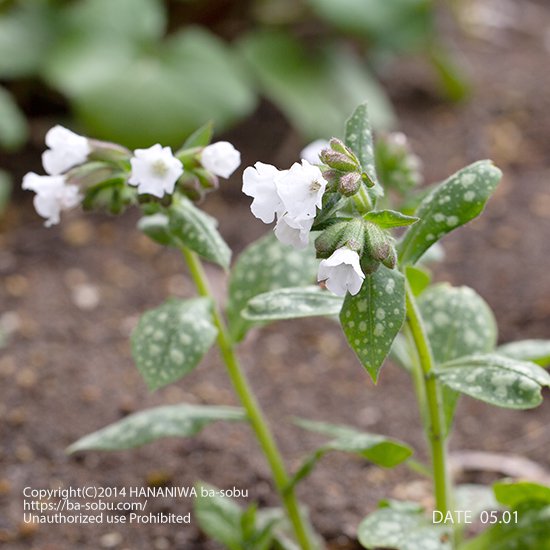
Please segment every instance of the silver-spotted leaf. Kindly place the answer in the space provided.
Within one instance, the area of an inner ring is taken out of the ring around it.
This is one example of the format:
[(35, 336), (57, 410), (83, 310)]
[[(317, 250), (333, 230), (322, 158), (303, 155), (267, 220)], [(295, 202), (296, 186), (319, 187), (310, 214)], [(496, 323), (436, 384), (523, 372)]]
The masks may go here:
[(297, 250), (279, 242), (273, 234), (268, 234), (250, 245), (238, 258), (231, 272), (229, 284), (229, 300), (227, 308), (227, 314), (232, 336), (237, 340), (242, 339), (253, 323), (243, 318), (241, 313), (251, 298), (263, 293), (277, 289), (309, 284), (315, 281), (318, 265), (313, 247), (309, 247), (304, 250)]
[(498, 347), (496, 351), (500, 354), (505, 356), (524, 361), (530, 361), (544, 367), (550, 365), (550, 340), (530, 339), (505, 344)]
[(550, 374), (539, 366), (533, 363), (520, 361), (495, 354), (485, 354), (462, 357), (444, 364), (437, 368), (435, 373), (439, 381), (452, 389), (493, 405), (514, 409), (527, 409), (535, 407), (542, 402), (541, 390), (545, 387), (550, 387)]
[(195, 368), (216, 339), (217, 330), (213, 323), (211, 313), (212, 303), (207, 297), (188, 300), (171, 299), (159, 307), (143, 314), (131, 337), (132, 354), (138, 369), (152, 391), (179, 379)]
[(421, 510), (415, 510), (411, 505), (410, 509), (403, 507), (393, 507), (381, 508), (365, 518), (360, 524), (358, 530), (358, 538), (361, 545), (365, 548), (372, 550), (380, 548), (399, 550), (451, 550), (448, 531), (443, 527), (431, 524)]
[(246, 319), (255, 322), (266, 322), (284, 319), (290, 319), (317, 316), (338, 316), (344, 299), (316, 286), (295, 287), (280, 289), (261, 294), (251, 299), (241, 315)]
[(169, 223), (169, 229), (173, 236), (186, 246), (204, 258), (218, 264), (226, 269), (230, 266), (231, 251), (217, 230), (217, 223), (215, 219), (193, 205), (192, 201), (182, 197), (168, 209)]
[(437, 241), (449, 232), (475, 218), (482, 212), (486, 203), (495, 189), (501, 178), (501, 171), (489, 161), (483, 160), (474, 163), (457, 172), (432, 190), (423, 200), (415, 213), (420, 220), (408, 230), (398, 247), (400, 260), (404, 264), (415, 264), (427, 250)]
[(68, 448), (68, 452), (73, 452), (85, 450), (117, 450), (137, 447), (163, 437), (190, 437), (198, 433), (207, 425), (216, 421), (243, 421), (247, 419), (245, 412), (238, 408), (230, 407), (180, 404), (176, 405), (158, 407), (132, 414), (119, 421), (91, 434), (86, 435)]
[(376, 172), (373, 140), (372, 131), (369, 119), (367, 104), (363, 103), (357, 107), (346, 123), (345, 136), (345, 143), (357, 156), (360, 162), (363, 172), (366, 173), (371, 183), (372, 187), (368, 188), (368, 194), (372, 204), (376, 205), (376, 200), (384, 194), (383, 189), (378, 180)]
[(354, 296), (347, 294), (340, 315), (340, 321), (348, 342), (372, 378), (376, 382), (381, 367), (391, 348), (394, 339), (403, 325), (405, 317), (405, 278), (400, 272), (381, 266), (378, 270), (366, 277), (360, 292)]

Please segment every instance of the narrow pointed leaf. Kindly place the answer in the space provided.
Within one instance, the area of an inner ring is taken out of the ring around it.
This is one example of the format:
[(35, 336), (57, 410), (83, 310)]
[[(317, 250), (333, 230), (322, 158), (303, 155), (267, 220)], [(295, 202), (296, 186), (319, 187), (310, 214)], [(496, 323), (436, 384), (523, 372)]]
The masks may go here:
[(372, 550), (380, 548), (402, 550), (451, 550), (451, 544), (449, 538), (448, 530), (443, 527), (434, 525), (428, 521), (421, 510), (415, 509), (411, 506), (408, 510), (406, 507), (388, 507), (379, 509), (364, 519), (360, 524), (358, 530), (359, 543), (365, 548)]
[(415, 214), (421, 220), (409, 229), (399, 246), (399, 254), (401, 262), (413, 264), (417, 262), (426, 251), (437, 241), (449, 232), (475, 218), (483, 211), (486, 203), (501, 179), (501, 171), (489, 161), (483, 160), (472, 164), (461, 170), (433, 189), (422, 201)]
[(296, 250), (279, 242), (273, 234), (268, 234), (252, 244), (240, 255), (231, 272), (229, 284), (229, 300), (227, 308), (227, 313), (231, 332), (234, 338), (238, 340), (242, 339), (253, 323), (240, 315), (251, 298), (263, 293), (277, 289), (313, 283), (316, 278), (318, 264), (312, 245), (304, 250)]
[(164, 437), (190, 437), (195, 435), (207, 425), (216, 421), (244, 421), (248, 418), (242, 409), (230, 407), (180, 404), (176, 405), (158, 407), (132, 414), (119, 421), (91, 434), (85, 436), (70, 446), (67, 452), (73, 452), (92, 449), (101, 450), (114, 450), (134, 448)]
[(131, 337), (132, 354), (138, 368), (149, 388), (155, 390), (179, 379), (195, 368), (216, 339), (217, 330), (213, 323), (211, 315), (211, 301), (205, 298), (187, 300), (170, 299), (159, 307), (144, 313)]
[(172, 205), (168, 211), (170, 232), (183, 244), (204, 258), (218, 264), (225, 269), (229, 268), (231, 256), (231, 251), (217, 230), (217, 220), (195, 207), (191, 201), (182, 197), (178, 203)]
[(290, 483), (290, 488), (294, 486), (310, 474), (320, 459), (329, 452), (334, 451), (348, 452), (359, 456), (379, 466), (387, 468), (393, 468), (408, 459), (412, 454), (412, 449), (406, 444), (384, 436), (360, 431), (351, 427), (311, 421), (302, 419), (296, 419), (295, 423), (302, 428), (311, 431), (328, 435), (334, 438), (308, 456), (298, 469)]
[(381, 210), (379, 211), (371, 211), (365, 215), (365, 219), (376, 224), (381, 228), (386, 229), (409, 226), (414, 224), (420, 219), (414, 216), (409, 216), (393, 210)]
[(405, 283), (404, 277), (400, 272), (381, 266), (377, 271), (366, 277), (360, 292), (354, 296), (347, 294), (340, 315), (341, 324), (349, 344), (355, 352), (363, 365), (367, 370), (375, 383), (381, 367), (391, 348), (393, 341), (403, 324), (405, 317)]
[(550, 374), (542, 368), (533, 363), (520, 361), (495, 354), (487, 354), (464, 357), (444, 364), (437, 368), (435, 373), (439, 381), (454, 390), (491, 404), (505, 408), (518, 409), (527, 409), (535, 407), (540, 404), (542, 400), (541, 391), (543, 387), (550, 387)]
[(373, 205), (375, 205), (377, 198), (383, 196), (383, 189), (378, 180), (376, 172), (373, 140), (372, 131), (369, 119), (367, 104), (363, 103), (357, 107), (346, 123), (345, 136), (345, 143), (357, 156), (360, 162), (363, 172), (366, 173), (372, 185), (367, 191)]
[(193, 132), (185, 141), (182, 146), (182, 149), (189, 149), (195, 147), (203, 147), (207, 146), (210, 142), (212, 138), (213, 134), (213, 122), (209, 122), (202, 126)]
[(343, 299), (314, 285), (309, 287), (295, 287), (276, 290), (258, 295), (249, 301), (247, 307), (243, 310), (242, 315), (245, 319), (255, 322), (266, 322), (278, 320), (317, 316), (337, 316), (342, 306)]
[(423, 291), (427, 289), (431, 281), (431, 276), (429, 272), (425, 270), (415, 266), (408, 265), (405, 270), (405, 274), (410, 286), (413, 293), (415, 297), (418, 297)]
[(550, 340), (541, 340), (531, 339), (508, 343), (497, 347), (497, 353), (515, 359), (533, 362), (541, 366), (545, 367), (550, 365)]

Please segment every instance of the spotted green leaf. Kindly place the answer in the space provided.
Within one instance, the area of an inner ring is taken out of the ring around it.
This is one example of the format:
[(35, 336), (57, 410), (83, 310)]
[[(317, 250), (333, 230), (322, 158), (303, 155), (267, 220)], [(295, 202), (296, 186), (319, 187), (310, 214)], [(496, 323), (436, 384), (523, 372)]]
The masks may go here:
[[(431, 287), (424, 291), (418, 299), (419, 308), (423, 318), (426, 331), (429, 339), (436, 364), (441, 364), (465, 356), (481, 353), (488, 353), (493, 351), (497, 340), (497, 326), (492, 311), (484, 300), (472, 289), (468, 287), (453, 287), (447, 283), (442, 283)], [(459, 393), (445, 386), (442, 391), (443, 405), (447, 431), (450, 429), (459, 397)]]
[(550, 365), (550, 340), (541, 340), (531, 339), (508, 343), (497, 347), (497, 353), (519, 360), (533, 362), (541, 366), (545, 367)]
[(493, 314), (489, 306), (473, 289), (464, 286), (454, 287), (447, 283), (442, 283), (433, 286), (423, 292), (418, 299), (418, 305), (424, 321), (425, 327), (436, 363), (441, 364), (464, 356), (493, 351), (497, 340), (497, 325)]
[(251, 299), (241, 314), (245, 319), (255, 322), (266, 322), (284, 319), (290, 319), (315, 316), (337, 316), (342, 306), (343, 299), (314, 285), (307, 287), (294, 287), (276, 290), (261, 294)]
[(538, 500), (524, 501), (514, 508), (508, 522), (502, 520), (485, 531), (477, 537), (461, 545), (459, 550), (550, 550), (550, 503)]
[(211, 317), (211, 301), (205, 297), (188, 300), (170, 299), (159, 307), (143, 314), (131, 337), (132, 353), (138, 369), (152, 391), (179, 379), (195, 368), (216, 339), (217, 331)]
[(400, 272), (381, 266), (377, 271), (366, 277), (360, 292), (354, 296), (347, 294), (340, 315), (340, 321), (348, 342), (375, 383), (381, 367), (392, 346), (393, 341), (403, 324), (405, 317), (405, 278)]
[(169, 219), (167, 215), (162, 213), (157, 213), (151, 215), (143, 216), (138, 223), (138, 229), (154, 241), (164, 246), (175, 246), (177, 242), (171, 232), (169, 226)]
[(496, 500), (503, 505), (510, 507), (514, 507), (525, 501), (541, 501), (550, 504), (550, 487), (537, 483), (526, 481), (513, 482), (511, 481), (502, 481), (494, 484), (493, 489)]
[(482, 212), (486, 203), (500, 181), (501, 171), (489, 161), (483, 159), (464, 168), (433, 189), (422, 201), (415, 214), (421, 220), (408, 230), (399, 246), (399, 254), (402, 264), (415, 264), (427, 250), (437, 241), (446, 234), (476, 217)]
[(363, 103), (357, 107), (346, 123), (345, 134), (345, 143), (357, 156), (360, 162), (363, 172), (366, 173), (372, 186), (367, 191), (372, 204), (375, 205), (377, 199), (384, 194), (383, 189), (378, 180), (375, 165), (375, 157), (372, 132), (368, 113), (367, 104)]
[(439, 381), (452, 389), (493, 405), (514, 409), (527, 409), (535, 407), (540, 404), (542, 400), (541, 391), (543, 387), (550, 387), (550, 374), (542, 368), (533, 363), (520, 361), (495, 354), (465, 356), (446, 363), (437, 368), (435, 373)]
[(180, 404), (176, 405), (158, 407), (132, 414), (119, 421), (93, 433), (87, 435), (77, 441), (68, 448), (68, 452), (72, 453), (78, 451), (95, 449), (100, 450), (114, 450), (134, 448), (164, 437), (190, 437), (195, 435), (207, 425), (216, 421), (243, 421), (247, 419), (245, 412), (239, 408), (220, 406), (213, 406)]
[(334, 438), (319, 448), (306, 458), (292, 478), (290, 484), (291, 488), (308, 476), (322, 457), (329, 452), (334, 451), (348, 452), (359, 456), (379, 466), (387, 468), (393, 468), (408, 459), (412, 454), (412, 449), (406, 444), (384, 436), (360, 431), (350, 427), (300, 419), (296, 419), (295, 423), (302, 428), (311, 431), (328, 435)]
[(168, 209), (169, 223), (169, 229), (173, 236), (186, 246), (204, 258), (218, 264), (228, 270), (231, 257), (231, 251), (217, 230), (217, 220), (195, 207), (191, 201), (182, 197)]
[(232, 270), (229, 283), (229, 300), (227, 308), (227, 314), (230, 325), (231, 334), (237, 341), (242, 339), (253, 323), (243, 318), (241, 313), (251, 298), (260, 294), (277, 289), (309, 284), (315, 281), (318, 263), (312, 246), (304, 250), (297, 250), (280, 243), (272, 234), (268, 234), (250, 245), (239, 257)]
[(401, 550), (451, 550), (452, 546), (449, 540), (449, 533), (444, 527), (433, 525), (424, 515), (422, 510), (413, 506), (405, 506), (401, 503), (380, 509), (365, 518), (360, 524), (358, 530), (359, 543), (365, 548), (374, 550), (379, 548)]

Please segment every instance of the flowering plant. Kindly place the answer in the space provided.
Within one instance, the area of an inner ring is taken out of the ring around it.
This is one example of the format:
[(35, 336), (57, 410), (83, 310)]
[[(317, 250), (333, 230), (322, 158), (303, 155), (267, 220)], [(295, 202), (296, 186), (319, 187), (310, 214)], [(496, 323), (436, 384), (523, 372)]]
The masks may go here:
[[(417, 190), (419, 163), (400, 134), (373, 143), (365, 105), (360, 105), (347, 122), (344, 141), (335, 138), (304, 150), (302, 161), (284, 170), (259, 162), (243, 171), (243, 192), (252, 198), (251, 213), (266, 223), (275, 223), (274, 234), (264, 237), (245, 250), (230, 269), (231, 251), (217, 231), (216, 222), (193, 204), (218, 185), (218, 177), (228, 177), (240, 164), (240, 154), (227, 142), (210, 143), (211, 127), (200, 128), (176, 153), (160, 145), (132, 152), (115, 144), (89, 140), (57, 127), (48, 133), (44, 165), (50, 176), (26, 175), (23, 186), (36, 192), (35, 207), (48, 225), (59, 222), (60, 212), (81, 201), (85, 208), (105, 207), (115, 213), (134, 203), (144, 210), (139, 228), (155, 242), (181, 250), (200, 297), (169, 301), (143, 315), (131, 338), (133, 357), (148, 386), (153, 390), (176, 381), (193, 369), (216, 341), (242, 408), (188, 405), (160, 407), (134, 414), (73, 444), (70, 451), (131, 448), (165, 436), (192, 436), (212, 421), (248, 421), (269, 464), (283, 506), (281, 510), (242, 509), (232, 502), (215, 497), (197, 498), (196, 516), (204, 531), (231, 549), (319, 548), (323, 547), (296, 498), (295, 489), (328, 451), (347, 451), (388, 469), (405, 462), (433, 479), (435, 513), (430, 521), (416, 503), (386, 502), (360, 524), (358, 538), (362, 547), (416, 550), (505, 549), (510, 536), (519, 541), (515, 548), (545, 548), (549, 530), (547, 521), (550, 499), (548, 488), (534, 484), (503, 482), (493, 488), (500, 506), (508, 506), (522, 521), (499, 521), (478, 537), (462, 543), (463, 527), (456, 503), (463, 489), (452, 486), (448, 469), (447, 444), (461, 393), (500, 407), (527, 409), (540, 404), (542, 388), (550, 386), (550, 376), (542, 367), (550, 362), (550, 343), (533, 339), (496, 347), (496, 322), (486, 302), (472, 289), (432, 283), (428, 266), (442, 237), (480, 214), (499, 181), (502, 173), (489, 161), (478, 161), (428, 189)], [(362, 432), (354, 428), (299, 419), (300, 427), (325, 434), (332, 439), (308, 456), (293, 475), (289, 474), (264, 416), (237, 358), (236, 347), (252, 327), (278, 320), (311, 316), (338, 316), (347, 341), (375, 383), (388, 355), (410, 374), (430, 450), (431, 465), (412, 462), (410, 446), (382, 435)], [(200, 257), (229, 270), (229, 295), (225, 313), (213, 298)]]

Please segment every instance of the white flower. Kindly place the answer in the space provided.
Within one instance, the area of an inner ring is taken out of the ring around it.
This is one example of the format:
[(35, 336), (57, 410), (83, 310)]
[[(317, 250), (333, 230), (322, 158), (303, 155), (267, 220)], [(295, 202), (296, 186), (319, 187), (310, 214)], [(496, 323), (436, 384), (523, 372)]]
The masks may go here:
[(45, 139), (46, 145), (50, 148), (42, 154), (42, 161), (45, 171), (51, 175), (60, 175), (75, 166), (83, 163), (86, 161), (91, 149), (88, 139), (73, 132), (57, 124), (47, 132)]
[(316, 214), (316, 208), (322, 206), (322, 199), (327, 183), (318, 167), (310, 164), (307, 160), (303, 160), (301, 164), (295, 162), (291, 168), (276, 179), (276, 184), (277, 192), (283, 204), (285, 212), (290, 218), (297, 219), (314, 218)]
[(282, 202), (277, 192), (276, 179), (283, 173), (273, 166), (260, 162), (256, 162), (254, 167), (247, 167), (243, 174), (243, 192), (254, 199), (251, 205), (251, 210), (254, 216), (260, 219), (266, 224), (274, 221), (276, 213), (280, 211), (283, 207)]
[(309, 239), (309, 233), (313, 224), (314, 219), (296, 220), (289, 217), (287, 213), (279, 216), (274, 230), (275, 234), (279, 241), (298, 249), (302, 249), (307, 246)]
[(220, 177), (229, 178), (232, 174), (241, 164), (241, 157), (240, 153), (231, 143), (224, 141), (220, 141), (205, 147), (201, 154), (201, 163), (205, 169)]
[(338, 249), (327, 259), (321, 261), (319, 266), (318, 275), (318, 281), (325, 281), (325, 285), (330, 291), (339, 296), (344, 296), (348, 290), (351, 295), (357, 294), (360, 290), (365, 277), (360, 267), (359, 254), (346, 247)]
[(323, 139), (319, 139), (314, 141), (308, 145), (302, 150), (300, 154), (300, 158), (307, 161), (311, 164), (320, 164), (321, 162), (319, 158), (321, 151), (329, 146), (329, 142)]
[(319, 168), (310, 164), (304, 160), (302, 164), (296, 163), (288, 170), (280, 171), (274, 166), (258, 162), (252, 167), (246, 168), (243, 175), (243, 193), (254, 198), (250, 208), (254, 216), (269, 224), (277, 217), (277, 224), (275, 230), (275, 234), (280, 241), (298, 248), (304, 248), (308, 242), (308, 236), (314, 221), (317, 207), (321, 207), (323, 194), (327, 184)]
[(77, 186), (66, 184), (64, 176), (41, 176), (35, 173), (30, 172), (25, 175), (23, 179), (22, 188), (26, 190), (33, 190), (36, 194), (33, 202), (36, 210), (39, 215), (46, 219), (45, 226), (47, 227), (59, 223), (61, 211), (76, 206), (81, 200)]
[(174, 157), (170, 147), (163, 147), (159, 144), (156, 144), (147, 149), (138, 149), (134, 151), (134, 155), (131, 159), (131, 173), (128, 183), (132, 185), (137, 185), (139, 194), (149, 194), (162, 198), (165, 193), (172, 194), (174, 190), (176, 182), (183, 172), (183, 165), (178, 159)]

